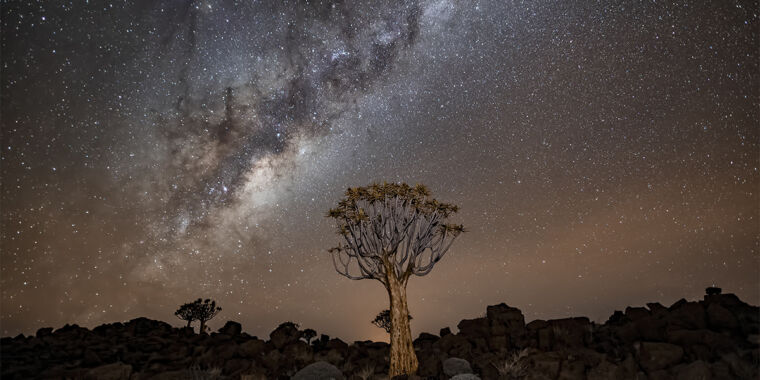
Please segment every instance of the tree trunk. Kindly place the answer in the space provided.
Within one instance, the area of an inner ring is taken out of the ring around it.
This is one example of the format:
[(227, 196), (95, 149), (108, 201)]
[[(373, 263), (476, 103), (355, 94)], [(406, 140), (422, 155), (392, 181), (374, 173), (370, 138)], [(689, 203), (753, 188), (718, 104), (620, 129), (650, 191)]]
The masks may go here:
[(192, 320), (188, 320), (187, 327), (191, 327), (191, 324)]
[(205, 322), (204, 320), (200, 320), (200, 329), (199, 334), (205, 334)]
[(390, 365), (389, 378), (400, 375), (405, 374), (415, 374), (418, 368), (418, 361), (414, 350), (409, 321), (406, 292), (405, 286), (390, 274), (388, 281), (388, 290), (390, 301), (391, 327), (390, 348)]

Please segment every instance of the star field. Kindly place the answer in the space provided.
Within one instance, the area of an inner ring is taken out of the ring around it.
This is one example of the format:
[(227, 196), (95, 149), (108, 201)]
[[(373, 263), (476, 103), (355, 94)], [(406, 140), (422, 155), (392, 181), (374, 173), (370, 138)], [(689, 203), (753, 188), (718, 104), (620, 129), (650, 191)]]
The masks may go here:
[(179, 305), (199, 297), (215, 299), (224, 311), (209, 324), (214, 329), (233, 319), (252, 335), (264, 336), (287, 319), (346, 340), (388, 338), (369, 321), (388, 304), (386, 292), (373, 281), (351, 281), (335, 273), (327, 249), (339, 241), (326, 214), (347, 187), (385, 181), (427, 184), (436, 198), (462, 207), (455, 221), (468, 229), (430, 275), (409, 281), (409, 304), (413, 333), (432, 332), (483, 312), (486, 305), (502, 302), (522, 309), (529, 320), (585, 315), (602, 322), (618, 307), (701, 297), (706, 286), (716, 285), (755, 305), (760, 302), (759, 128), (758, 2), (627, 2), (391, 0), (383, 1), (239, 1), (3, 2), (2, 7), (1, 168), (0, 323), (3, 336), (33, 333), (38, 327), (77, 323), (87, 327), (144, 316), (181, 325), (172, 315)]

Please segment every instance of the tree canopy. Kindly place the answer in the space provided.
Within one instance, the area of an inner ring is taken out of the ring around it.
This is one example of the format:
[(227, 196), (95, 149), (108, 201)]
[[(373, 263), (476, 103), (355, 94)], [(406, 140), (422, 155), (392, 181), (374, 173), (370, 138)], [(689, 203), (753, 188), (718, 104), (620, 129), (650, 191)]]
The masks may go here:
[(362, 187), (349, 188), (336, 208), (331, 209), (327, 216), (337, 221), (337, 233), (343, 237), (342, 244), (330, 249), (336, 271), (349, 279), (376, 279), (387, 286), (385, 258), (390, 258), (392, 274), (405, 285), (411, 275), (423, 276), (429, 273), (437, 262), (442, 258), (457, 236), (465, 230), (461, 224), (448, 223), (447, 219), (459, 210), (456, 205), (440, 202), (431, 197), (428, 188), (423, 185), (410, 186), (406, 184), (383, 183)]

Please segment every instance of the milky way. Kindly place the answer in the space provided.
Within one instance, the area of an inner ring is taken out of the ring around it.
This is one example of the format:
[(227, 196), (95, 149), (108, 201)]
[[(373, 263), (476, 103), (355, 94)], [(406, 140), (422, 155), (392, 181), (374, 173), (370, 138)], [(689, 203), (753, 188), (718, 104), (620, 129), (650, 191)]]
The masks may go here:
[(706, 286), (717, 285), (755, 304), (760, 303), (758, 110), (760, 105), (757, 2), (620, 3), (423, 0), (334, 2), (141, 1), (2, 5), (2, 164), (1, 329), (4, 336), (72, 322), (87, 326), (142, 316), (171, 321), (178, 305), (198, 297), (213, 297), (225, 309), (210, 326), (237, 319), (250, 334), (263, 336), (288, 319), (344, 339), (387, 339), (368, 322), (388, 303), (383, 288), (369, 281), (353, 282), (336, 274), (326, 250), (338, 240), (324, 213), (339, 200), (345, 188), (380, 181), (423, 183), (440, 199), (461, 206), (457, 221), (469, 229), (430, 275), (410, 281), (409, 290), (413, 332), (433, 331), (481, 313), (486, 305), (501, 302), (523, 309), (528, 319), (584, 315), (603, 321), (617, 307), (700, 297)]

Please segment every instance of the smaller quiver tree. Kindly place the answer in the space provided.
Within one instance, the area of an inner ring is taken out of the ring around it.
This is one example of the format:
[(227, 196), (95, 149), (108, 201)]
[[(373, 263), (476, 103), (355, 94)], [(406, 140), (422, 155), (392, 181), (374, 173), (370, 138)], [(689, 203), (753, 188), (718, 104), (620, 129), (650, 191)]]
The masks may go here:
[(181, 320), (187, 321), (187, 327), (191, 327), (192, 322), (197, 319), (193, 310), (193, 303), (184, 303), (174, 314)]
[[(371, 323), (375, 325), (380, 328), (383, 328), (387, 333), (391, 333), (392, 320), (391, 315), (389, 309), (385, 309), (379, 313)], [(411, 315), (407, 314), (407, 319), (411, 320), (413, 319)]]

